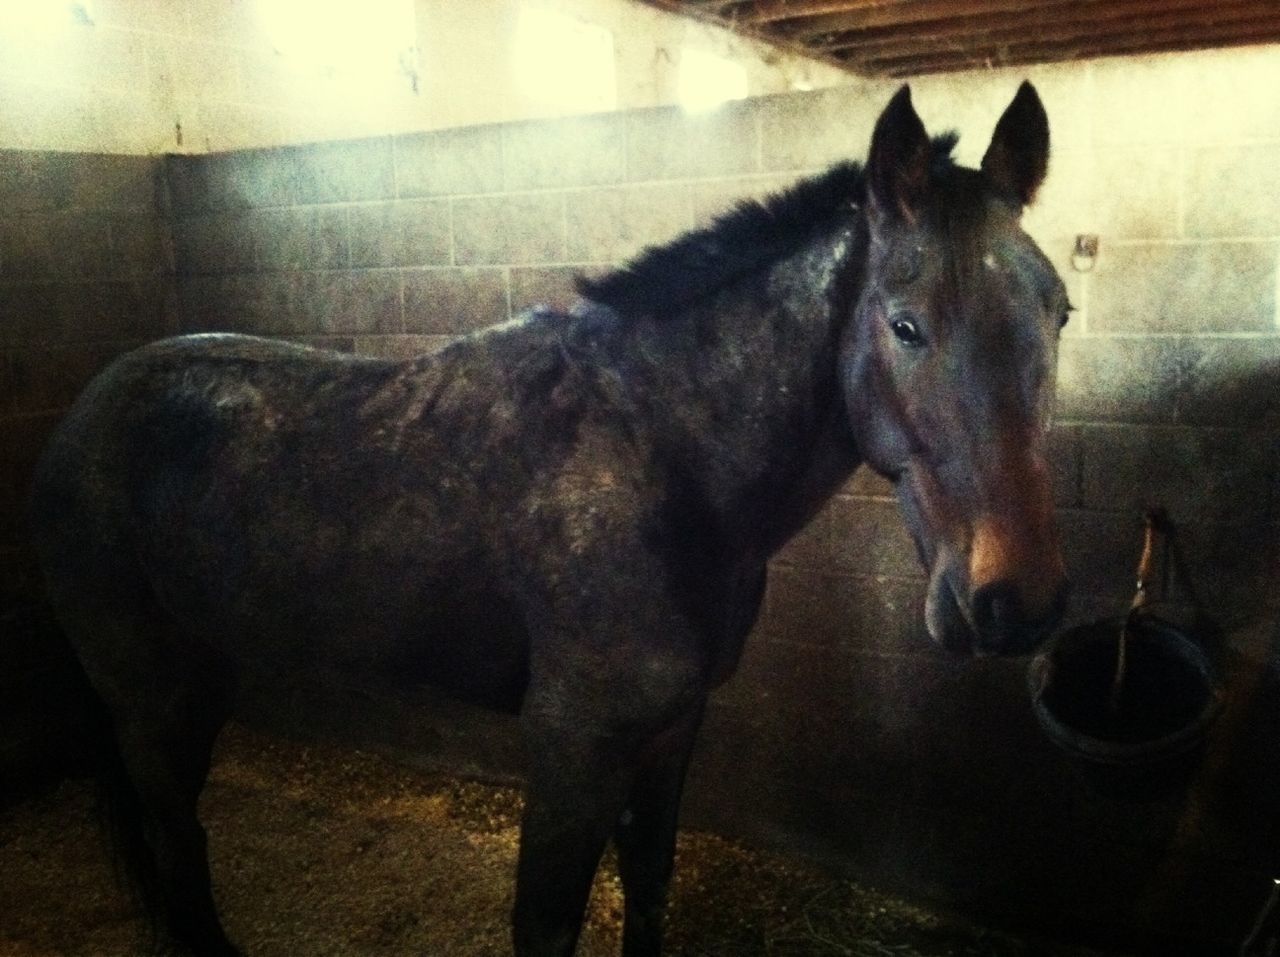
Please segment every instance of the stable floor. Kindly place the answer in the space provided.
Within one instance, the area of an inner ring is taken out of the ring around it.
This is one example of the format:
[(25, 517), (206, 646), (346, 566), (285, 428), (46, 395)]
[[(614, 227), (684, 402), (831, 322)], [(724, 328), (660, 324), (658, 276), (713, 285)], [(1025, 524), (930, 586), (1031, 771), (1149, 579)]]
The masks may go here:
[[(304, 746), (232, 725), (222, 737), (201, 809), (209, 834), (216, 893), (229, 933), (251, 957), (300, 957), (426, 954), (433, 957), (485, 957), (506, 954), (520, 807), (519, 792), (404, 767), (368, 753), (327, 746)], [(1084, 957), (1095, 952), (1014, 937), (914, 906), (829, 874), (801, 860), (763, 853), (712, 835), (687, 831), (681, 835), (669, 923), (669, 954), (704, 957), (934, 956)], [(0, 812), (0, 953), (8, 957), (121, 957), (145, 952), (146, 937), (127, 897), (117, 890), (94, 823), (89, 783), (67, 781), (52, 793)], [(579, 957), (616, 956), (620, 946), (621, 889), (608, 859), (595, 885)]]

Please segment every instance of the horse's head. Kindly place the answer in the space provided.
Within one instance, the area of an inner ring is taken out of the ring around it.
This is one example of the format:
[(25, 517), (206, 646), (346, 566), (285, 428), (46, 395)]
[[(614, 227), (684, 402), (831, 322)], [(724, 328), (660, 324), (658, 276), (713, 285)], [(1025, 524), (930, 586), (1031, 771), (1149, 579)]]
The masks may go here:
[(903, 513), (930, 576), (925, 616), (931, 637), (950, 649), (980, 653), (1016, 654), (1028, 651), (1059, 621), (1065, 602), (1065, 582), (1046, 459), (1046, 435), (1053, 399), (1058, 334), (1069, 309), (1064, 286), (1052, 265), (1020, 227), (1021, 210), (1033, 197), (1047, 170), (1049, 139), (1047, 117), (1034, 89), (1024, 82), (998, 124), (979, 171), (954, 166), (949, 157), (951, 140), (930, 141), (904, 86), (885, 109), (875, 128), (866, 170), (866, 211), (870, 240), (863, 287), (841, 349), (846, 403), (862, 459), (894, 481)]

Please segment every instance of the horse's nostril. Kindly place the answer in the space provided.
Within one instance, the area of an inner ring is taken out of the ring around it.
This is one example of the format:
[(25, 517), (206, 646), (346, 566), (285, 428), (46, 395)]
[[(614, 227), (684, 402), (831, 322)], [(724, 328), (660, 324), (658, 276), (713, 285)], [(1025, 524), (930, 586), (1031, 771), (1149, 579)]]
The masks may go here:
[(1009, 583), (998, 581), (980, 587), (975, 593), (973, 599), (974, 620), (980, 631), (989, 632), (1005, 631), (1018, 626), (1023, 619), (1021, 603), (1016, 587)]
[(1030, 610), (1023, 602), (1023, 596), (1015, 584), (1005, 581), (995, 581), (976, 590), (972, 598), (972, 611), (978, 646), (986, 651), (1002, 654), (1022, 654), (1030, 651), (1050, 634), (1065, 612), (1067, 597), (1067, 589), (1065, 583), (1057, 590), (1048, 608), (1041, 611)]

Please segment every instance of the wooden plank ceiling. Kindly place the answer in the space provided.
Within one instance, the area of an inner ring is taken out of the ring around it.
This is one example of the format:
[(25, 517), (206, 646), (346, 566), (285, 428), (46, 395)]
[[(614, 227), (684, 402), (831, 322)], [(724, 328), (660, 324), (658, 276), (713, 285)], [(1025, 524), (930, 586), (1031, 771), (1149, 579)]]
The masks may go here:
[(712, 22), (836, 64), (862, 75), (902, 77), (937, 72), (1084, 59), (1106, 56), (1280, 42), (1280, 0), (643, 0), (651, 5)]

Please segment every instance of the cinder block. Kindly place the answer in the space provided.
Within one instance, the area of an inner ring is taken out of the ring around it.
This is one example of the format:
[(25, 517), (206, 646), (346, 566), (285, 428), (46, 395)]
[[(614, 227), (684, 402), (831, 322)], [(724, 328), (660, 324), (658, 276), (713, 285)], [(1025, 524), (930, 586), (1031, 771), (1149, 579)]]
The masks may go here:
[(350, 222), (351, 263), (353, 267), (449, 265), (452, 257), (452, 238), (449, 205), (447, 201), (401, 201), (352, 206), (349, 211)]
[(1142, 517), (1140, 511), (1107, 514), (1085, 510), (1063, 509), (1059, 513), (1067, 575), (1075, 598), (1088, 600), (1093, 606), (1113, 609), (1114, 615), (1126, 611), (1133, 594), (1136, 569), (1142, 542)]
[(829, 515), (828, 548), (828, 568), (864, 575), (918, 578), (923, 575), (914, 546), (894, 502), (836, 497), (823, 509)]
[[(1190, 151), (1187, 159), (1186, 222), (1188, 235), (1199, 237), (1239, 236), (1280, 238), (1280, 144), (1266, 144), (1194, 149)], [(1277, 108), (1277, 129), (1280, 129), (1280, 108)]]
[(72, 153), (19, 150), (0, 150), (0, 207), (7, 215), (63, 209), (71, 205), (76, 194), (76, 164), (78, 156)]
[(1140, 422), (1170, 421), (1181, 384), (1181, 373), (1186, 361), (1188, 347), (1185, 341), (1169, 338), (1116, 338), (1091, 336), (1062, 339), (1059, 353), (1057, 407), (1058, 419)]
[(1083, 505), (1089, 509), (1137, 514), (1152, 506), (1164, 506), (1173, 517), (1186, 521), (1266, 520), (1269, 506), (1266, 448), (1254, 435), (1243, 430), (1191, 428), (1183, 427), (1083, 426)]
[(1230, 625), (1254, 620), (1275, 610), (1275, 591), (1280, 581), (1280, 526), (1272, 517), (1272, 521), (1250, 522), (1237, 516), (1225, 523), (1187, 523), (1179, 526), (1178, 540), (1197, 600), (1220, 622)]
[(497, 193), (503, 190), (501, 126), (491, 125), (425, 133), (402, 134), (393, 139), (396, 170), (397, 194), (401, 197), (435, 196), (465, 194)]
[(177, 281), (182, 332), (227, 331), (266, 335), (295, 335), (306, 328), (301, 307), (304, 274), (297, 271), (275, 273), (240, 273), (217, 276), (180, 276)]
[(533, 193), (498, 197), (452, 200), (455, 264), (459, 266), (510, 264), (549, 264), (565, 262), (565, 218), (564, 195), (560, 193)]
[(259, 211), (249, 217), (247, 224), (253, 233), (255, 264), (261, 270), (298, 269), (338, 269), (348, 266), (347, 229), (347, 208), (296, 207), (288, 209)]
[(1187, 111), (1186, 99), (1189, 89), (1202, 80), (1198, 75), (1193, 79), (1177, 60), (1166, 57), (1101, 60), (1091, 64), (1092, 82), (1086, 97), (1091, 112), (1094, 148), (1103, 151), (1112, 146), (1149, 145), (1155, 148), (1172, 148), (1182, 141), (1185, 128), (1202, 121), (1202, 117)]
[(255, 262), (254, 246), (256, 233), (254, 226), (256, 213), (234, 211), (181, 217), (172, 220), (172, 236), (176, 274), (181, 275), (202, 275), (253, 270)]
[(54, 245), (52, 241), (51, 217), (47, 215), (25, 215), (0, 219), (0, 277), (9, 280), (39, 280), (52, 278), (56, 273)]
[(394, 198), (395, 194), (395, 179), (391, 137), (376, 138), (312, 144), (290, 148), (297, 172), (297, 201), (303, 203), (330, 203)]
[(207, 155), (166, 154), (163, 158), (162, 174), (164, 182), (164, 191), (167, 196), (170, 215), (179, 218), (204, 213), (211, 209), (206, 170), (209, 159)]
[(502, 127), (505, 189), (513, 191), (578, 186), (597, 186), (622, 182), (626, 176), (626, 117), (621, 114), (601, 114), (589, 116), (512, 124)]
[(131, 347), (130, 343), (112, 343), (98, 346), (74, 346), (66, 348), (21, 350), (12, 353), (13, 390), (12, 400), (14, 411), (23, 414), (58, 412), (67, 409), (93, 377), (111, 361)]
[(64, 342), (72, 332), (64, 312), (58, 285), (50, 281), (37, 282), (29, 281), (9, 282), (0, 280), (0, 346), (9, 347), (31, 346)]
[(778, 566), (771, 569), (767, 605), (758, 629), (776, 640), (900, 654), (929, 652), (928, 638), (924, 635), (922, 618), (925, 586), (921, 580), (832, 574), (817, 570)]
[(1048, 438), (1048, 458), (1055, 505), (1059, 507), (1074, 507), (1080, 504), (1081, 488), (1082, 456), (1080, 427), (1068, 424), (1055, 424), (1050, 430)]
[(1275, 81), (1279, 57), (1275, 43), (1247, 48), (1234, 48), (1199, 52), (1178, 59), (1188, 79), (1176, 106), (1186, 118), (1185, 133), (1188, 142), (1210, 144), (1242, 140), (1274, 139), (1280, 127), (1280, 92)]
[(1274, 331), (1276, 311), (1276, 267), (1280, 241), (1113, 245), (1099, 258), (1089, 303), (1089, 329), (1093, 332), (1193, 333)]
[(830, 560), (830, 538), (832, 530), (831, 511), (828, 506), (812, 518), (809, 523), (797, 532), (772, 559), (771, 566), (784, 565), (805, 569), (821, 568), (829, 570)]
[[(271, 206), (292, 206), (299, 202), (299, 175), (297, 150), (274, 148), (207, 154), (177, 168), (182, 168), (180, 191), (184, 202), (196, 203), (203, 199), (205, 210), (212, 211)], [(181, 212), (182, 206), (175, 204)]]
[(53, 429), (62, 417), (61, 412), (0, 420), (0, 447), (6, 450), (5, 468), (0, 470), (0, 541), (10, 545), (25, 546), (27, 538), (26, 519), (30, 482), (37, 461)]
[(108, 216), (109, 250), (110, 259), (108, 267), (113, 274), (121, 276), (158, 275), (171, 273), (170, 223), (161, 221), (155, 214), (141, 213), (135, 214), (117, 213)]
[(595, 189), (569, 192), (565, 195), (566, 215), (567, 257), (569, 261), (587, 263), (614, 262), (632, 257), (647, 247), (668, 242), (689, 228), (691, 224), (689, 191), (685, 187), (661, 185)]
[(1265, 434), (1280, 435), (1280, 337), (1257, 337), (1253, 338), (1202, 338), (1187, 346), (1182, 385), (1178, 394), (1178, 414), (1180, 421), (1197, 424), (1241, 427)]
[(8, 352), (0, 352), (0, 419), (15, 413), (18, 409), (19, 396), (27, 391), (28, 387), (25, 377), (20, 379), (14, 367), (16, 358)]
[(563, 311), (571, 307), (579, 298), (573, 279), (582, 271), (577, 267), (541, 267), (513, 268), (510, 272), (511, 294), (511, 311), (514, 316), (531, 306), (544, 305)]
[(733, 176), (759, 172), (759, 124), (755, 103), (726, 104), (711, 113), (692, 115), (675, 107), (637, 111), (627, 114), (627, 178), (633, 182), (675, 179)]
[(303, 334), (389, 334), (403, 331), (401, 303), (401, 277), (397, 271), (389, 270), (321, 271), (304, 273), (305, 305), (297, 316), (301, 326), (291, 331)]
[(32, 280), (57, 279), (76, 281), (86, 278), (112, 275), (107, 218), (98, 213), (55, 212), (42, 215), (29, 215), (0, 221), (0, 275), (7, 279)]
[(822, 169), (840, 160), (865, 160), (876, 118), (893, 90), (886, 86), (884, 96), (869, 95), (867, 87), (857, 85), (836, 87), (807, 93), (792, 93), (763, 99), (759, 105), (762, 127), (762, 169), (768, 171), (809, 171)]
[(69, 328), (74, 329), (74, 340), (97, 342), (120, 340), (145, 340), (159, 338), (171, 333), (174, 327), (169, 283), (166, 278), (157, 276), (118, 280), (87, 282), (63, 286), (59, 291)]
[(158, 156), (145, 156), (97, 154), (78, 154), (72, 168), (72, 186), (70, 203), (78, 208), (155, 214), (163, 209), (161, 190), (162, 163)]
[(1082, 227), (1069, 231), (1099, 233), (1108, 245), (1106, 253), (1109, 257), (1114, 249), (1110, 244), (1116, 239), (1149, 239), (1176, 238), (1180, 232), (1179, 214), (1182, 185), (1179, 151), (1170, 149), (1132, 148), (1113, 147), (1094, 154), (1089, 186), (1089, 203), (1081, 208), (1088, 211), (1078, 221)]
[(686, 142), (679, 136), (685, 115), (677, 107), (661, 107), (649, 109), (630, 111), (626, 114), (627, 141), (626, 166), (627, 179), (633, 182), (656, 181), (687, 178), (690, 158)]
[(474, 331), (506, 320), (508, 313), (507, 286), (504, 271), (496, 269), (427, 269), (423, 270), (407, 270), (403, 273), (404, 291), (404, 331), (410, 333), (451, 336)]

